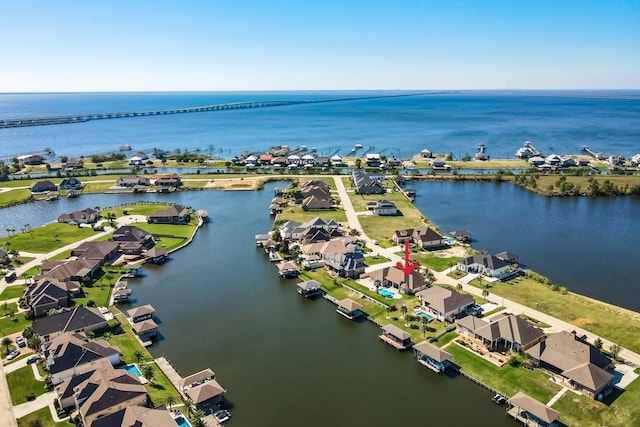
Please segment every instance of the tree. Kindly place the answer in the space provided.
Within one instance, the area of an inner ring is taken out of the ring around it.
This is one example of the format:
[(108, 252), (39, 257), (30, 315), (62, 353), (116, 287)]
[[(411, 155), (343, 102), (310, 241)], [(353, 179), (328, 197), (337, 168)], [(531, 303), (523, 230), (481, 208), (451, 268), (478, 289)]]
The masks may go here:
[(463, 287), (462, 283), (458, 282), (456, 286), (456, 288), (458, 291), (462, 291)]
[(594, 346), (598, 349), (602, 349), (603, 345), (603, 342), (601, 338), (599, 336), (594, 342)]
[(206, 415), (202, 410), (198, 409), (192, 413), (191, 418), (192, 426), (195, 427), (205, 427), (205, 424), (203, 419)]
[(153, 383), (154, 381), (155, 371), (152, 366), (153, 365), (147, 364), (146, 364), (141, 367), (141, 372), (144, 377), (150, 382)]
[(13, 340), (12, 339), (8, 337), (4, 337), (1, 342), (0, 344), (5, 348), (5, 352), (8, 353), (9, 351), (9, 346), (13, 344)]
[(482, 294), (483, 297), (486, 298), (489, 296), (489, 291), (487, 289), (483, 289)]
[(609, 349), (610, 351), (610, 353), (613, 359), (617, 359), (621, 348), (618, 344), (612, 344)]
[(170, 406), (169, 407), (169, 410), (171, 413), (172, 409), (172, 405), (176, 403), (176, 399), (174, 395), (169, 395), (166, 399), (166, 405)]
[(406, 316), (408, 311), (407, 307), (403, 305), (403, 306), (400, 307), (400, 310), (402, 314), (403, 318), (407, 319), (406, 318)]
[(7, 314), (9, 309), (9, 307), (6, 301), (2, 304), (2, 308), (6, 317)]
[[(426, 337), (427, 332), (429, 331), (429, 327), (427, 323), (423, 323), (421, 327), (422, 331), (424, 337)], [(426, 318), (422, 318), (425, 319), (426, 321)]]
[(29, 347), (33, 349), (39, 349), (42, 343), (42, 342), (41, 338), (37, 335), (33, 335), (33, 336), (29, 338), (27, 342)]
[(392, 306), (387, 305), (386, 307), (387, 315), (387, 319), (389, 318), (391, 310), (392, 310), (391, 307)]
[(361, 169), (362, 167), (362, 161), (359, 157), (358, 159), (356, 159), (355, 163), (356, 169)]
[(374, 287), (375, 285), (376, 290), (382, 285), (381, 281), (378, 279), (377, 278), (374, 282)]
[(135, 350), (133, 354), (133, 357), (137, 360), (135, 361), (139, 364), (142, 359), (143, 359), (144, 355), (144, 353), (143, 352), (139, 350)]
[(85, 334), (87, 337), (87, 338), (91, 339), (95, 338), (95, 333), (92, 331), (86, 331)]

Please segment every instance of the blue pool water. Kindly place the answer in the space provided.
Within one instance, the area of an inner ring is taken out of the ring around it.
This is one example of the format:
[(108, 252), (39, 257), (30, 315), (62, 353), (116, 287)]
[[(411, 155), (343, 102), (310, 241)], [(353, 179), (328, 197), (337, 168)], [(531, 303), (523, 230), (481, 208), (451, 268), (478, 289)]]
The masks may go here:
[(140, 371), (136, 365), (132, 364), (131, 365), (127, 365), (123, 368), (125, 369), (127, 373), (132, 374), (138, 377), (142, 377), (142, 375)]
[(181, 416), (174, 419), (176, 423), (179, 427), (191, 427), (190, 423), (183, 417)]
[(386, 298), (393, 299), (395, 294), (392, 292), (388, 290), (383, 288), (379, 288), (378, 291), (378, 293)]
[(434, 320), (434, 318), (427, 313), (422, 311), (419, 311), (415, 313), (419, 316), (427, 319), (427, 322), (430, 322)]

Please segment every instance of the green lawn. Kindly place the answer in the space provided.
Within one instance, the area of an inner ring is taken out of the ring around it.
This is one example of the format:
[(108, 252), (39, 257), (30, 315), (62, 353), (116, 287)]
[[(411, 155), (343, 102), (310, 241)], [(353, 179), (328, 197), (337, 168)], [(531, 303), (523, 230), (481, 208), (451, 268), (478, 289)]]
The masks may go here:
[[(640, 352), (640, 319), (628, 312), (579, 295), (569, 293), (565, 295), (557, 291), (553, 291), (550, 286), (541, 284), (529, 278), (518, 278), (505, 282), (492, 283), (489, 289), (491, 293), (531, 307), (594, 333), (633, 351)], [(478, 282), (475, 278), (470, 284), (484, 288), (484, 283), (478, 286)]]
[[(16, 314), (18, 310), (18, 306), (16, 302), (7, 303), (5, 302), (0, 302), (0, 316), (6, 316), (11, 309)], [(5, 306), (6, 303), (6, 308)]]
[(389, 259), (385, 257), (380, 255), (375, 255), (377, 256), (369, 256), (365, 257), (365, 264), (368, 266), (372, 266), (378, 264), (384, 263), (390, 261)]
[(458, 336), (458, 334), (455, 330), (446, 333), (439, 337), (439, 338), (433, 343), (439, 347), (443, 347), (444, 346), (450, 342)]
[(135, 225), (142, 229), (155, 236), (158, 235), (162, 235), (171, 236), (184, 239), (188, 238), (192, 235), (195, 228), (196, 228), (197, 220), (187, 225), (161, 224), (157, 224), (139, 223)]
[(94, 301), (97, 306), (108, 306), (112, 286), (115, 282), (117, 275), (113, 275), (110, 285), (106, 279), (100, 279), (91, 287), (87, 286), (83, 286), (81, 296), (73, 297), (73, 303), (77, 306), (82, 305), (86, 306), (89, 301)]
[[(284, 208), (282, 212), (277, 215), (276, 220), (304, 222), (308, 221), (316, 217), (320, 217), (326, 220), (334, 220), (337, 222), (347, 223), (346, 216), (343, 210), (340, 209), (323, 211), (305, 211), (298, 205), (290, 205), (288, 207)], [(268, 209), (265, 206), (265, 211)]]
[[(72, 250), (67, 250), (49, 258), (47, 259), (50, 261), (60, 260), (64, 260), (70, 257), (71, 255)], [(107, 240), (109, 236), (105, 236)]]
[(31, 198), (31, 192), (27, 189), (15, 189), (10, 191), (4, 192), (0, 192), (0, 207), (8, 206), (24, 202)]
[[(617, 427), (636, 426), (640, 425), (640, 407), (638, 403), (640, 400), (640, 381), (636, 379), (633, 383), (631, 383), (623, 393), (616, 397), (610, 405), (590, 399), (584, 396), (580, 396), (570, 392), (564, 394), (552, 407), (561, 413), (560, 419), (564, 424), (569, 426), (592, 427), (606, 426), (611, 427)], [(615, 393), (605, 400), (612, 399)]]
[(460, 270), (454, 270), (446, 275), (455, 279), (459, 279), (466, 276), (468, 273), (464, 271)]
[(157, 204), (153, 203), (149, 204), (145, 203), (146, 204), (136, 204), (119, 206), (111, 208), (103, 209), (100, 214), (105, 218), (106, 218), (108, 214), (115, 214), (117, 217), (124, 216), (124, 210), (130, 215), (141, 215), (148, 216), (160, 210), (166, 209), (171, 205), (167, 204)]
[(18, 419), (18, 427), (30, 427), (34, 426), (45, 427), (73, 427), (76, 425), (65, 421), (61, 423), (55, 423), (53, 420), (48, 406), (38, 410), (23, 417)]
[(22, 331), (28, 326), (30, 326), (32, 322), (25, 319), (24, 314), (16, 314), (14, 318), (4, 317), (0, 319), (0, 337), (13, 334), (17, 332)]
[(506, 395), (511, 396), (521, 391), (545, 404), (562, 388), (550, 381), (548, 376), (539, 370), (528, 370), (521, 367), (514, 367), (507, 364), (500, 368), (491, 363), (454, 343), (444, 349), (452, 355), (452, 361), (462, 367), (463, 371)]
[(359, 221), (365, 233), (369, 238), (377, 240), (381, 242), (385, 241), (390, 238), (395, 230), (419, 227), (423, 222), (419, 217), (415, 217), (415, 212), (406, 209), (402, 210), (403, 216), (388, 216), (364, 215), (358, 216)]
[(113, 181), (107, 182), (93, 182), (85, 183), (81, 193), (102, 193), (106, 191), (111, 187), (115, 185), (116, 181), (114, 177)]
[(0, 294), (0, 301), (5, 300), (11, 299), (18, 298), (22, 297), (24, 293), (24, 286), (20, 285), (13, 285), (11, 286), (7, 286)]
[(80, 228), (71, 225), (56, 222), (45, 225), (41, 227), (34, 228), (29, 232), (22, 232), (18, 229), (13, 237), (6, 237), (0, 238), (0, 245), (6, 246), (7, 242), (10, 242), (10, 250), (27, 251), (32, 252), (36, 250), (40, 253), (46, 253), (91, 236), (96, 233), (90, 228)]
[[(416, 260), (422, 265), (427, 267), (430, 269), (440, 272), (457, 264), (461, 258), (457, 257), (441, 257), (427, 252), (423, 252), (413, 253), (413, 251), (410, 255), (412, 259)], [(403, 255), (400, 252), (399, 255)]]
[(32, 393), (37, 397), (47, 392), (44, 386), (44, 382), (35, 379), (31, 366), (27, 365), (11, 373), (7, 374), (7, 380), (13, 405), (15, 405), (27, 402), (26, 396), (30, 393)]

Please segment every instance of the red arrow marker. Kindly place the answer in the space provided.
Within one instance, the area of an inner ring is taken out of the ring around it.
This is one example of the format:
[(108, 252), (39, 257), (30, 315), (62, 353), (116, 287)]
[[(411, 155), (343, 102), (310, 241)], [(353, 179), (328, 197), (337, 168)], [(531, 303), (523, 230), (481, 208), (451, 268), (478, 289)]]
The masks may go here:
[(401, 262), (396, 263), (397, 268), (401, 270), (406, 274), (410, 274), (419, 266), (419, 262), (411, 262), (409, 259), (409, 245), (408, 241), (404, 241), (405, 249), (405, 263), (403, 266)]

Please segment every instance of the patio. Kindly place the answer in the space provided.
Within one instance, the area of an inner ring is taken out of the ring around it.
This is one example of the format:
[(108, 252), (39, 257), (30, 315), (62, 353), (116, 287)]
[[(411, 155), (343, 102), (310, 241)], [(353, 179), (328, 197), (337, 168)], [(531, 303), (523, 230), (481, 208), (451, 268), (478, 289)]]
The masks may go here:
[(458, 345), (489, 361), (499, 367), (502, 367), (507, 361), (507, 356), (502, 353), (494, 351), (489, 351), (481, 340), (474, 339), (463, 335), (461, 335), (452, 340)]

